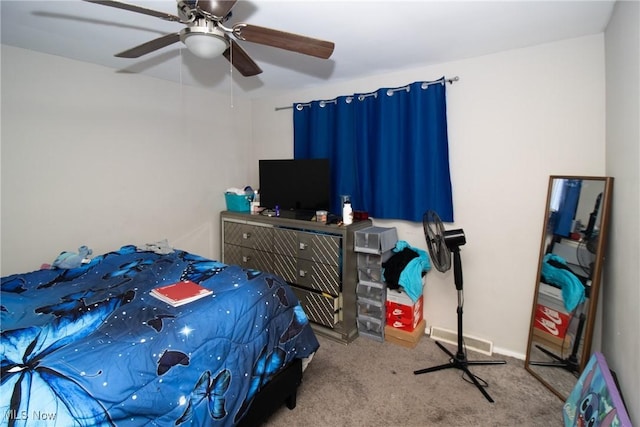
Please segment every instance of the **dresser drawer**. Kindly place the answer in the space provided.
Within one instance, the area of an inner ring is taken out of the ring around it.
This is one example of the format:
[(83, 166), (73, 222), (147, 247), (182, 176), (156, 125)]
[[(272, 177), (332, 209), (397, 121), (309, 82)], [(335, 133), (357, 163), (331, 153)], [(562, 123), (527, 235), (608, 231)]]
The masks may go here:
[(229, 221), (225, 221), (223, 230), (224, 234), (224, 243), (257, 249), (267, 252), (271, 252), (273, 244), (273, 228)]
[(272, 260), (271, 272), (281, 277), (286, 281), (293, 284), (297, 283), (298, 279), (298, 268), (297, 264), (298, 260), (294, 256), (279, 254), (281, 253), (273, 253)]
[(308, 260), (319, 263), (333, 265), (339, 265), (342, 246), (342, 240), (340, 236), (305, 232), (298, 232), (298, 247), (297, 254), (298, 258)]
[(318, 263), (311, 261), (280, 254), (273, 254), (271, 272), (280, 276), (290, 283), (296, 285), (335, 296), (339, 295), (341, 289), (340, 272), (337, 266)]
[(223, 262), (227, 264), (238, 265), (244, 268), (259, 270), (267, 272), (275, 273), (273, 270), (273, 256), (271, 253), (236, 245), (226, 244), (224, 246), (224, 255)]
[(298, 249), (298, 235), (300, 232), (296, 230), (284, 229), (275, 229), (273, 235), (273, 252), (288, 257), (297, 257)]
[(332, 328), (340, 321), (339, 316), (339, 298), (294, 287), (292, 289), (300, 301), (303, 308), (309, 319), (313, 322)]
[(335, 235), (287, 229), (275, 229), (273, 232), (273, 252), (283, 255), (290, 256), (322, 263), (327, 264), (338, 265), (340, 261), (340, 256), (342, 248), (342, 237)]
[(341, 288), (340, 272), (337, 265), (333, 265), (320, 263), (309, 260), (297, 259), (297, 275), (296, 284), (308, 288), (336, 296), (340, 294)]

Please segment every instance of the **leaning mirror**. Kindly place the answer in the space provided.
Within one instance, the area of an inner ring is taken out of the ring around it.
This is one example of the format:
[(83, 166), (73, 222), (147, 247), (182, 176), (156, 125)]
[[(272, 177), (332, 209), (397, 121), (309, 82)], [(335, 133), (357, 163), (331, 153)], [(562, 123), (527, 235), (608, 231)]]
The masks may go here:
[(590, 356), (605, 246), (612, 193), (613, 177), (550, 176), (542, 237), (525, 364), (525, 368), (560, 398), (566, 400)]

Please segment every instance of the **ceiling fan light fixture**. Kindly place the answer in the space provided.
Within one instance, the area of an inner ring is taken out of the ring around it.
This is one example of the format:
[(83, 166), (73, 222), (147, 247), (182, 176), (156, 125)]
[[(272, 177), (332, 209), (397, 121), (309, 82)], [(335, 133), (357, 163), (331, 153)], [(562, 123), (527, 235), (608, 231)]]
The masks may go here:
[(223, 35), (219, 34), (214, 30), (198, 27), (193, 27), (185, 29), (181, 36), (182, 41), (187, 47), (190, 52), (199, 57), (207, 59), (218, 57), (229, 47), (229, 42)]
[(263, 72), (236, 40), (241, 40), (286, 50), (327, 60), (334, 50), (334, 43), (301, 35), (244, 23), (239, 23), (225, 28), (224, 23), (231, 17), (232, 9), (238, 0), (211, 1), (207, 0), (177, 0), (177, 15), (167, 13), (115, 0), (83, 0), (88, 2), (125, 10), (162, 19), (166, 21), (178, 22), (187, 26), (180, 31), (164, 35), (114, 55), (120, 58), (138, 58), (181, 41), (190, 52), (199, 57), (210, 59), (223, 55), (244, 77), (254, 76)]

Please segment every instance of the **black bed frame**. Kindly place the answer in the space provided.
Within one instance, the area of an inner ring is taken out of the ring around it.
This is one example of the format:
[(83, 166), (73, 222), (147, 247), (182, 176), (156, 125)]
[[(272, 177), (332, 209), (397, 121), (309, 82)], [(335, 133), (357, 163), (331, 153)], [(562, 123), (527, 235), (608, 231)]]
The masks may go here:
[(290, 364), (272, 378), (259, 392), (254, 399), (247, 413), (236, 426), (243, 427), (252, 427), (259, 426), (265, 422), (269, 417), (285, 403), (290, 410), (296, 408), (297, 389), (302, 380), (302, 363), (301, 359), (295, 359)]

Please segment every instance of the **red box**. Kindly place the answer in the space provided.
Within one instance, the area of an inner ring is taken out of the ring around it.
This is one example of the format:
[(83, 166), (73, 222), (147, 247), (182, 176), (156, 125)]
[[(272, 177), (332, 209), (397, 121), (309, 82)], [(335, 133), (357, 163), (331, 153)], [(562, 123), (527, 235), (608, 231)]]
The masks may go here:
[(423, 295), (414, 303), (404, 292), (390, 291), (387, 292), (386, 311), (386, 324), (391, 327), (409, 332), (413, 331), (423, 318)]
[(537, 304), (536, 309), (534, 327), (557, 338), (563, 339), (565, 336), (569, 325), (570, 315), (566, 313), (558, 311), (541, 304)]

